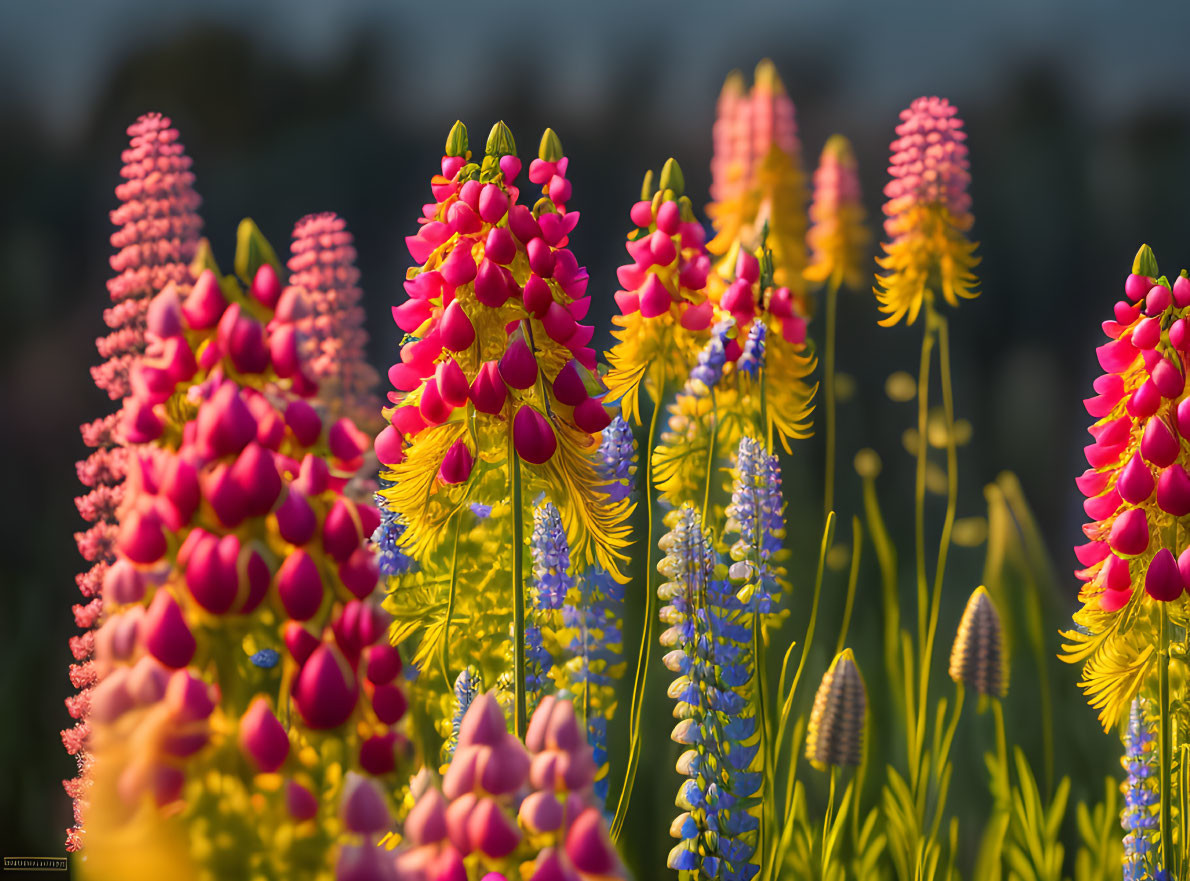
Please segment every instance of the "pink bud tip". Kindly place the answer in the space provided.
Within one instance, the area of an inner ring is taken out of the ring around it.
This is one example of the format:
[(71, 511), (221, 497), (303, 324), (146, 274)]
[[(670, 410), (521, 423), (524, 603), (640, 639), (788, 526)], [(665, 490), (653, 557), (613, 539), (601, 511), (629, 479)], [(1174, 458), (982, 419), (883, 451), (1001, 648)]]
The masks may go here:
[(1125, 293), (1131, 300), (1135, 301), (1139, 300), (1145, 296), (1152, 285), (1152, 279), (1138, 274), (1130, 274), (1126, 280), (1125, 285)]
[(1112, 550), (1125, 557), (1137, 556), (1145, 551), (1149, 544), (1149, 530), (1144, 511), (1138, 508), (1133, 508), (1119, 515), (1112, 525), (1109, 541)]
[(349, 592), (358, 598), (362, 599), (370, 595), (376, 586), (379, 575), (374, 552), (370, 548), (363, 546), (359, 546), (351, 554), (348, 559), (339, 564), (338, 571), (340, 579)]
[(598, 433), (609, 425), (612, 417), (598, 398), (588, 398), (575, 407), (574, 415), (575, 424), (584, 431), (590, 434)]
[(493, 746), (501, 741), (507, 733), (507, 727), (503, 711), (493, 693), (485, 693), (475, 697), (461, 723), (458, 742), (460, 746), (467, 745), (482, 745)]
[(470, 397), (477, 411), (494, 415), (500, 413), (503, 408), (507, 395), (507, 390), (503, 381), (496, 362), (488, 361), (481, 365), (470, 388)]
[(431, 378), (424, 384), (418, 406), (418, 411), (425, 422), (431, 425), (438, 425), (447, 421), (455, 408), (444, 400), (440, 392), (435, 378)]
[(242, 373), (260, 373), (267, 367), (269, 362), (269, 354), (264, 342), (264, 330), (260, 322), (243, 312), (240, 306), (237, 302), (229, 307), (220, 319), (218, 327), (218, 339), (225, 352), (229, 355), (236, 370)]
[(657, 230), (668, 236), (676, 235), (680, 232), (681, 221), (680, 210), (677, 202), (671, 201), (661, 202), (657, 212)]
[(491, 229), (485, 242), (484, 253), (487, 259), (499, 265), (506, 266), (511, 263), (516, 254), (516, 245), (511, 233), (507, 228), (499, 227)]
[(213, 457), (221, 457), (238, 452), (256, 437), (257, 423), (234, 383), (226, 382), (200, 407), (197, 419), (197, 440)]
[(1159, 319), (1150, 317), (1142, 320), (1137, 326), (1132, 335), (1132, 341), (1134, 345), (1143, 350), (1151, 350), (1157, 345), (1161, 338), (1161, 324)]
[(286, 424), (292, 432), (300, 445), (308, 447), (317, 442), (322, 430), (322, 422), (315, 409), (307, 401), (297, 400), (291, 400), (286, 407), (284, 416)]
[(553, 430), (544, 416), (529, 405), (523, 405), (518, 410), (514, 418), (513, 431), (514, 447), (518, 455), (529, 464), (539, 465), (548, 462), (557, 449), (557, 440)]
[(507, 856), (515, 850), (520, 841), (520, 834), (514, 822), (508, 818), (493, 799), (481, 799), (470, 814), (467, 823), (467, 831), (471, 842), (477, 850), (489, 857), (499, 859)]
[(1185, 386), (1185, 378), (1179, 369), (1167, 358), (1163, 358), (1154, 365), (1151, 374), (1153, 383), (1164, 398), (1173, 399), (1180, 396)]
[(245, 514), (250, 517), (263, 516), (270, 512), (281, 493), (282, 483), (273, 455), (255, 440), (245, 447), (229, 470), (229, 477), (241, 496)]
[(552, 388), (554, 395), (560, 403), (570, 406), (575, 406), (587, 399), (588, 395), (583, 379), (578, 369), (577, 362), (572, 359), (560, 369), (552, 384)]
[(302, 821), (311, 819), (316, 815), (318, 807), (317, 801), (307, 788), (291, 779), (286, 784), (286, 805), (290, 814), (295, 820)]
[(392, 425), (388, 425), (378, 434), (374, 442), (377, 459), (383, 465), (396, 465), (404, 460), (403, 440), (401, 435)]
[(533, 354), (523, 337), (518, 336), (509, 345), (499, 362), (499, 374), (507, 385), (515, 389), (525, 390), (532, 387), (537, 380), (538, 366)]
[(270, 309), (274, 308), (282, 293), (282, 286), (275, 270), (271, 263), (266, 262), (259, 267), (251, 285), (251, 293), (255, 299)]
[(385, 724), (394, 724), (401, 719), (405, 712), (407, 704), (403, 691), (395, 684), (377, 685), (372, 696), (372, 705), (378, 719)]
[(327, 645), (319, 645), (306, 661), (298, 675), (294, 689), (295, 702), (302, 717), (309, 727), (320, 730), (334, 728), (346, 722), (355, 707), (357, 692), (354, 676), (341, 655), (335, 648)]
[(186, 670), (178, 669), (170, 677), (164, 697), (164, 702), (173, 720), (182, 723), (200, 721), (210, 716), (217, 702), (218, 690)]
[(509, 228), (514, 236), (523, 244), (541, 237), (541, 230), (529, 207), (524, 205), (512, 205), (509, 210)]
[(129, 559), (137, 563), (146, 564), (154, 563), (163, 557), (167, 549), (167, 542), (160, 517), (155, 510), (144, 512), (133, 511), (126, 517), (119, 534), (117, 545), (120, 551)]
[(451, 252), (440, 268), (443, 279), (452, 287), (457, 287), (473, 281), (476, 277), (477, 267), (474, 259), (467, 244), (470, 240), (465, 240), (462, 246), (456, 246)]
[(1159, 417), (1154, 416), (1149, 419), (1141, 440), (1141, 453), (1148, 462), (1159, 467), (1166, 467), (1175, 461), (1179, 453), (1180, 443), (1167, 423)]
[(363, 844), (345, 844), (341, 847), (335, 866), (335, 881), (398, 881), (397, 871), (392, 858), (384, 848), (379, 847), (366, 840)]
[(611, 875), (617, 871), (617, 860), (614, 850), (607, 837), (598, 809), (590, 806), (571, 824), (566, 837), (566, 852), (580, 873), (601, 876)]
[(313, 538), (317, 525), (317, 518), (303, 493), (292, 485), (275, 512), (278, 528), (282, 538), (288, 543), (299, 546), (307, 543)]
[(366, 678), (374, 684), (379, 685), (390, 683), (401, 671), (402, 663), (399, 653), (394, 646), (386, 644), (368, 646), (364, 653), (366, 661)]
[[(468, 855), (475, 849), (468, 830), (468, 821), (476, 805), (477, 797), (471, 792), (465, 792), (455, 797), (447, 809), (447, 825), (450, 842), (462, 855)], [(448, 798), (451, 793), (447, 792)]]
[(521, 804), (518, 817), (521, 823), (530, 831), (537, 834), (556, 831), (561, 827), (563, 820), (563, 807), (553, 792), (543, 792), (539, 791), (529, 795)]
[(535, 238), (526, 243), (530, 269), (535, 274), (547, 279), (553, 275), (555, 266), (555, 258), (553, 250), (543, 238)]
[(489, 183), (483, 187), (480, 193), (478, 205), (479, 209), (479, 215), (485, 223), (495, 223), (504, 217), (508, 208), (508, 197), (499, 186), (493, 183)]
[(456, 748), (455, 753), (443, 779), (442, 787), (446, 796), (456, 801), (473, 791), (476, 785), (477, 765), (482, 750), (491, 748), (461, 742)]
[(165, 666), (176, 669), (187, 666), (193, 657), (196, 649), (196, 642), (186, 623), (181, 611), (171, 594), (162, 588), (155, 595), (145, 619), (143, 630), (146, 649)]
[(269, 707), (267, 699), (258, 696), (241, 719), (239, 731), (239, 744), (242, 751), (261, 771), (268, 773), (274, 772), (281, 767), (289, 753), (290, 745), (286, 732)]
[(1190, 305), (1190, 279), (1180, 275), (1173, 282), (1172, 292), (1174, 301), (1178, 308), (1183, 308)]
[(398, 734), (394, 731), (390, 731), (384, 734), (369, 737), (360, 745), (359, 758), (361, 768), (368, 773), (377, 776), (389, 775), (396, 769), (396, 758), (395, 751)]
[(160, 339), (172, 338), (183, 333), (183, 315), (180, 300), (176, 289), (171, 283), (150, 301), (146, 314), (146, 330)]
[(232, 533), (221, 538), (197, 529), (188, 538), (198, 535), (189, 549), (185, 575), (187, 586), (192, 596), (201, 607), (214, 614), (223, 614), (230, 610), (235, 600), (239, 587), (237, 565), (241, 549), (238, 537)]
[(1156, 413), (1160, 406), (1161, 400), (1161, 395), (1156, 386), (1151, 380), (1146, 379), (1131, 395), (1126, 405), (1126, 409), (1129, 415), (1136, 419), (1145, 419)]
[(713, 316), (713, 305), (709, 300), (701, 304), (689, 307), (682, 313), (681, 324), (683, 328), (694, 331), (703, 330), (709, 327)]
[(1163, 312), (1172, 304), (1172, 295), (1170, 289), (1162, 285), (1158, 284), (1152, 286), (1145, 296), (1145, 310), (1147, 315), (1154, 316)]
[(473, 457), (464, 440), (460, 438), (448, 449), (441, 464), (438, 476), (443, 483), (453, 485), (465, 482), (470, 476), (474, 462)]
[(105, 604), (109, 604), (114, 606), (140, 602), (145, 593), (145, 579), (139, 569), (126, 559), (117, 559), (108, 569), (104, 575), (103, 590)]
[(284, 627), (282, 633), (284, 642), (291, 655), (299, 666), (303, 665), (313, 652), (320, 644), (318, 638), (298, 622), (290, 620)]
[(1145, 589), (1149, 596), (1161, 602), (1169, 602), (1178, 598), (1184, 590), (1184, 584), (1181, 573), (1172, 552), (1167, 548), (1162, 548), (1157, 552), (1147, 569), (1145, 580)]
[(312, 454), (307, 454), (302, 461), (298, 477), (294, 485), (308, 497), (318, 496), (325, 492), (329, 484), (329, 467), (325, 460)]
[(439, 328), (442, 335), (443, 344), (446, 349), (456, 352), (462, 352), (468, 349), (473, 343), (475, 339), (475, 332), (474, 327), (459, 301), (453, 300), (445, 310)]
[(446, 814), (446, 800), (438, 789), (431, 787), (415, 802), (406, 819), (404, 829), (406, 837), (415, 845), (421, 845), (437, 843), (447, 837)]
[(214, 272), (208, 269), (203, 272), (196, 281), (181, 308), (189, 326), (195, 329), (206, 329), (216, 326), (228, 305), (220, 289)]
[(516, 737), (504, 737), (488, 750), (484, 752), (477, 764), (477, 770), (480, 786), (487, 792), (493, 795), (503, 795), (515, 792), (525, 783), (528, 775), (530, 760), (525, 748)]
[(1107, 589), (1118, 591), (1130, 590), (1131, 584), (1130, 570), (1128, 562), (1113, 554), (1107, 557), (1104, 562), (1101, 575), (1102, 582)]
[(1183, 517), (1190, 513), (1190, 476), (1181, 465), (1175, 463), (1164, 470), (1159, 478), (1157, 486), (1157, 503), (1162, 510), (1176, 517)]
[(276, 577), (276, 584), (279, 597), (289, 617), (298, 621), (304, 621), (313, 617), (321, 606), (324, 596), (323, 584), (314, 560), (305, 550), (299, 549), (285, 558), (278, 570)]
[(642, 317), (649, 318), (657, 317), (667, 313), (673, 301), (671, 294), (656, 274), (649, 273), (639, 291), (640, 303)]
[(361, 834), (372, 834), (385, 830), (391, 823), (391, 816), (384, 798), (373, 782), (355, 772), (349, 771), (345, 776), (340, 806), (340, 813), (346, 828), (353, 832)]
[(1139, 505), (1150, 497), (1154, 488), (1154, 479), (1148, 466), (1139, 454), (1134, 454), (1122, 471), (1117, 481), (1116, 488), (1121, 498), (1130, 504)]
[(548, 283), (540, 276), (532, 274), (526, 282), (522, 294), (524, 305), (527, 311), (538, 318), (543, 317), (554, 302), (553, 295)]
[(346, 560), (359, 545), (362, 537), (360, 533), (354, 505), (350, 500), (340, 497), (334, 503), (324, 522), (322, 537), (324, 549), (337, 561)]

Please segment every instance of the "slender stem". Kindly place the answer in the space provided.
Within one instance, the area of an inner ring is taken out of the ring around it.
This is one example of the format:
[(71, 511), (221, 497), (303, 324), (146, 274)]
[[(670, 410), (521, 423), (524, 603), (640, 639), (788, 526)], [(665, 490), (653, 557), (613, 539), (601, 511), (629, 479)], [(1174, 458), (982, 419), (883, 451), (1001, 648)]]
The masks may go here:
[(831, 854), (828, 848), (828, 839), (830, 835), (832, 817), (835, 802), (837, 774), (838, 768), (832, 763), (829, 767), (829, 784), (828, 799), (826, 807), (820, 853), (821, 859), (821, 878), (828, 878), (828, 862)]
[(1159, 646), (1159, 702), (1160, 706), (1159, 747), (1160, 775), (1159, 779), (1161, 868), (1168, 870), (1173, 852), (1172, 846), (1171, 805), (1171, 779), (1172, 757), (1169, 675), (1169, 625), (1167, 603), (1158, 603), (1160, 611)]
[(457, 509), (454, 514), (453, 545), (450, 580), (440, 658), (446, 687), (450, 688), (452, 684), (449, 662), (450, 631), (456, 597), (458, 580), (459, 543), (461, 523), (463, 518), (462, 509)]
[(716, 447), (718, 425), (717, 412), (717, 404), (715, 392), (711, 388), (710, 395), (712, 404), (710, 434), (708, 441), (708, 448), (705, 475), (704, 498), (701, 513), (702, 523), (706, 525), (708, 515)]
[(863, 533), (859, 518), (853, 515), (852, 522), (853, 531), (852, 538), (852, 556), (844, 612), (835, 650), (837, 656), (844, 648), (854, 605), (863, 540)]
[(624, 780), (622, 784), (611, 828), (612, 839), (618, 842), (630, 800), (640, 753), (640, 717), (642, 710), (651, 651), (657, 599), (653, 584), (655, 569), (652, 564), (654, 547), (653, 458), (657, 430), (665, 401), (666, 387), (665, 376), (662, 372), (650, 422), (646, 446), (644, 485), (646, 517), (645, 562), (645, 601), (643, 629), (637, 664), (629, 716), (629, 751)]
[(523, 739), (527, 729), (526, 660), (525, 648), (525, 600), (523, 578), (523, 518), (519, 461), (510, 430), (509, 437), (509, 458), (511, 477), (511, 496), (513, 531), (512, 544), (512, 555), (514, 634), (515, 721), (517, 736)]
[[(760, 751), (763, 758), (764, 768), (762, 790), (762, 804), (769, 805), (775, 789), (775, 766), (771, 753), (773, 745), (770, 738), (765, 679), (765, 668), (763, 658), (763, 648), (761, 615), (759, 611), (754, 611), (752, 623), (752, 645), (755, 683), (754, 696), (754, 710), (758, 721), (761, 744)], [(764, 855), (765, 851), (768, 812), (761, 808), (759, 820), (757, 853)]]
[[(933, 344), (933, 336), (930, 318), (931, 312), (927, 312), (923, 334), (917, 394), (918, 400), (918, 434), (916, 456), (915, 506), (915, 552), (917, 585), (919, 661), (923, 669), (920, 673), (923, 684), (928, 682), (925, 648), (929, 589), (925, 555), (925, 528), (924, 519), (929, 393), (929, 377)], [(927, 703), (925, 689), (919, 686), (916, 729), (916, 736), (908, 740), (911, 790), (916, 794), (921, 783), (920, 776), (921, 756), (924, 743), (925, 715)]]
[(841, 279), (839, 273), (834, 273), (829, 281), (826, 293), (826, 333), (823, 378), (825, 395), (825, 438), (826, 450), (825, 475), (824, 514), (834, 509), (834, 496), (836, 445), (836, 369), (835, 365), (836, 349), (837, 302)]

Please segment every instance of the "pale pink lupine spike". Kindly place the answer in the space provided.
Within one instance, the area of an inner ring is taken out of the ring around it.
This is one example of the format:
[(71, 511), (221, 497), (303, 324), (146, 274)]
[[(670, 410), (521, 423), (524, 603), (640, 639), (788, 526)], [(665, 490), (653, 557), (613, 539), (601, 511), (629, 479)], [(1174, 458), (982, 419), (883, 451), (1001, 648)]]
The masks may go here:
[[(120, 205), (109, 214), (113, 224), (111, 265), (116, 274), (106, 283), (113, 305), (102, 313), (110, 332), (97, 340), (97, 349), (104, 362), (90, 370), (95, 383), (116, 402), (130, 395), (130, 369), (145, 350), (145, 318), (151, 298), (172, 282), (185, 294), (191, 283), (189, 266), (198, 248), (202, 223), (197, 211), (202, 201), (194, 189), (191, 162), (168, 118), (153, 112), (143, 116), (127, 129), (131, 144), (122, 154), (121, 183), (115, 188)], [(76, 818), (81, 812), (81, 800), (88, 786), (84, 774), (89, 762), (85, 747), (90, 684), (97, 680), (94, 666), (88, 659), (94, 646), (93, 626), (102, 618), (102, 582), (113, 555), (113, 544), (118, 530), (117, 513), (123, 501), (126, 460), (117, 413), (82, 425), (83, 442), (95, 450), (76, 466), (79, 479), (90, 491), (76, 499), (77, 510), (90, 527), (76, 535), (79, 551), (92, 567), (75, 579), (87, 603), (75, 606), (76, 624), (88, 633), (71, 639), (72, 653), (83, 664), (72, 669), (72, 683), (83, 692), (66, 699), (67, 709), (80, 723), (62, 734), (65, 746), (80, 759), (80, 777), (63, 783), (75, 802)], [(83, 841), (82, 829), (77, 825), (67, 832), (67, 848), (76, 851)], [(74, 670), (88, 670), (85, 677)]]
[(774, 146), (791, 157), (800, 155), (800, 143), (797, 136), (796, 115), (794, 105), (783, 85), (772, 62), (766, 59), (760, 62), (756, 69), (751, 99), (751, 155), (753, 166), (760, 164)]
[(380, 419), (380, 402), (375, 393), (380, 376), (366, 361), (367, 333), (365, 329), (353, 235), (346, 229), (346, 222), (334, 212), (307, 215), (295, 224), (291, 248), (289, 289), (299, 289), (311, 313), (296, 324), (305, 341), (305, 354), (311, 375), (323, 390), (328, 406), (351, 416), (360, 424), (371, 425)]
[(883, 190), (888, 199), (884, 207), (886, 215), (885, 228), (890, 238), (902, 233), (897, 217), (914, 205), (943, 204), (954, 218), (960, 221), (969, 216), (972, 201), (967, 189), (970, 182), (968, 151), (962, 120), (957, 117), (957, 110), (946, 98), (920, 97), (899, 114), (902, 121), (895, 130), (898, 137), (891, 145), (890, 180)]
[(743, 177), (744, 145), (743, 128), (740, 124), (739, 116), (746, 101), (744, 76), (737, 70), (728, 75), (718, 99), (715, 121), (712, 128), (713, 150), (711, 165), (712, 181), (710, 189), (711, 198), (718, 203), (735, 194)]

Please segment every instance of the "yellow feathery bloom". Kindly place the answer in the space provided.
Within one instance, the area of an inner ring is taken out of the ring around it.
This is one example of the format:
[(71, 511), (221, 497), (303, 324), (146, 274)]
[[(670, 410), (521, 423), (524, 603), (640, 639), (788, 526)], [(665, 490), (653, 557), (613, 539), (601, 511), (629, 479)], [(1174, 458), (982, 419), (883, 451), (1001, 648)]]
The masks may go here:
[(716, 233), (707, 250), (720, 258), (716, 267), (721, 278), (728, 277), (734, 264), (733, 245), (741, 241), (749, 251), (759, 247), (767, 226), (767, 247), (773, 252), (774, 284), (790, 288), (798, 305), (798, 313), (806, 315), (804, 270), (806, 265), (807, 193), (794, 107), (772, 62), (766, 59), (757, 66), (751, 91), (745, 95), (742, 78), (737, 72), (729, 76), (720, 97), (714, 131), (715, 156), (712, 161), (712, 202), (706, 209)]
[(866, 215), (862, 204), (855, 157), (850, 141), (842, 135), (833, 135), (824, 146), (814, 178), (814, 193), (809, 215), (812, 225), (806, 237), (811, 253), (810, 263), (805, 272), (806, 281), (821, 283), (833, 278), (853, 289), (861, 286), (864, 275), (862, 263), (872, 236), (865, 223)]
[(900, 114), (902, 121), (896, 128), (898, 138), (892, 142), (890, 172), (893, 179), (885, 186), (885, 231), (890, 240), (881, 244), (886, 255), (876, 260), (888, 274), (878, 277), (874, 292), (886, 317), (878, 324), (890, 327), (904, 318), (912, 325), (924, 304), (939, 292), (950, 306), (957, 307), (959, 300), (978, 296), (973, 270), (980, 260), (974, 254), (977, 245), (966, 237), (973, 223), (967, 189), (970, 178), (965, 133), (955, 107), (943, 98), (919, 98)]
[(610, 400), (620, 399), (626, 419), (640, 424), (639, 390), (643, 383), (655, 406), (660, 404), (664, 388), (679, 388), (708, 335), (713, 309), (705, 293), (710, 264), (702, 226), (695, 221), (689, 199), (683, 194), (684, 180), (679, 165), (671, 157), (664, 166), (658, 191), (653, 189), (651, 172), (646, 176), (641, 198), (629, 213), (637, 229), (630, 234), (626, 247), (634, 262), (620, 267), (617, 274), (624, 289), (614, 295), (622, 313), (611, 319), (618, 329), (612, 332), (617, 342), (607, 354), (610, 369), (604, 378)]

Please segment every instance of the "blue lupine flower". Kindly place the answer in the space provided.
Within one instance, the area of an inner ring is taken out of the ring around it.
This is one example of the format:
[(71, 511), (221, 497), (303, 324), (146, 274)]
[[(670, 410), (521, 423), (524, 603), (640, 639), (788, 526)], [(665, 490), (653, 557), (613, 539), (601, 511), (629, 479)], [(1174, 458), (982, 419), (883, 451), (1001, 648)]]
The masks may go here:
[(726, 345), (729, 333), (735, 325), (734, 320), (726, 319), (713, 326), (710, 339), (699, 354), (697, 363), (690, 373), (688, 385), (697, 391), (705, 393), (716, 386), (722, 378), (724, 366), (726, 362)]
[(777, 612), (781, 592), (781, 581), (786, 573), (779, 560), (784, 555), (783, 540), (785, 532), (780, 465), (776, 456), (767, 453), (761, 443), (752, 437), (744, 436), (739, 444), (734, 473), (732, 501), (726, 512), (728, 519), (725, 531), (739, 535), (730, 550), (733, 563), (729, 571), (731, 579), (748, 584), (740, 594), (752, 611), (765, 615)]
[(551, 613), (561, 609), (574, 580), (570, 572), (570, 554), (565, 532), (558, 509), (551, 503), (545, 502), (535, 508), (531, 547), (533, 563), (533, 577), (529, 587), (531, 606), (526, 617), (525, 636), (526, 670), (526, 690), (529, 698), (528, 707), (530, 712), (544, 693), (553, 665), (553, 659), (543, 640), (542, 623), (552, 619)]
[(1156, 806), (1159, 799), (1155, 774), (1155, 736), (1150, 721), (1146, 718), (1147, 702), (1137, 697), (1132, 703), (1128, 726), (1124, 734), (1125, 754), (1121, 761), (1127, 775), (1124, 786), (1125, 806), (1121, 814), (1121, 826), (1126, 832), (1124, 838), (1123, 881), (1138, 881), (1150, 877), (1146, 872), (1153, 867), (1153, 878), (1161, 871), (1155, 868), (1156, 854), (1154, 839), (1159, 822)]
[[(379, 492), (373, 496), (381, 516), (381, 524), (373, 533), (371, 540), (379, 549), (377, 562), (380, 573), (387, 576), (404, 574), (414, 567), (413, 558), (405, 554), (399, 545), (399, 540), (405, 529), (404, 525), (387, 506), (386, 501)], [(381, 490), (391, 487), (393, 482), (381, 478), (379, 482)]]
[(602, 480), (609, 482), (605, 490), (609, 496), (609, 501), (616, 502), (633, 493), (635, 489), (636, 459), (636, 447), (635, 438), (630, 425), (618, 413), (607, 428), (603, 430), (597, 466), (597, 473)]
[(481, 677), (478, 669), (472, 666), (468, 666), (457, 676), (454, 685), (455, 705), (451, 723), (451, 732), (443, 748), (445, 756), (444, 760), (447, 765), (453, 757), (458, 742), (459, 734), (463, 718), (481, 687)]
[(753, 861), (759, 823), (748, 802), (760, 792), (761, 774), (752, 770), (758, 749), (757, 719), (750, 712), (752, 705), (744, 691), (752, 677), (751, 630), (747, 623), (749, 612), (726, 580), (716, 576), (716, 555), (702, 529), (701, 518), (694, 508), (686, 504), (675, 514), (671, 530), (659, 542), (666, 555), (657, 568), (667, 580), (657, 590), (665, 604), (660, 617), (669, 627), (660, 638), (669, 650), (663, 661), (678, 676), (667, 693), (678, 702), (674, 713), (680, 720), (670, 737), (687, 748), (678, 761), (678, 771), (688, 777), (679, 790), (677, 803), (684, 811), (671, 825), (671, 833), (682, 840), (671, 850), (667, 864), (678, 871), (695, 871), (727, 881), (750, 881), (760, 869)]
[(739, 370), (752, 376), (756, 376), (764, 364), (764, 357), (767, 328), (763, 321), (757, 319), (753, 323), (737, 364)]
[(256, 652), (250, 657), (250, 661), (254, 666), (264, 669), (272, 669), (279, 663), (280, 657), (279, 653), (275, 650), (270, 648), (265, 648)]
[(490, 505), (476, 502), (472, 502), (469, 507), (473, 514), (480, 519), (486, 519), (491, 516), (492, 506)]

